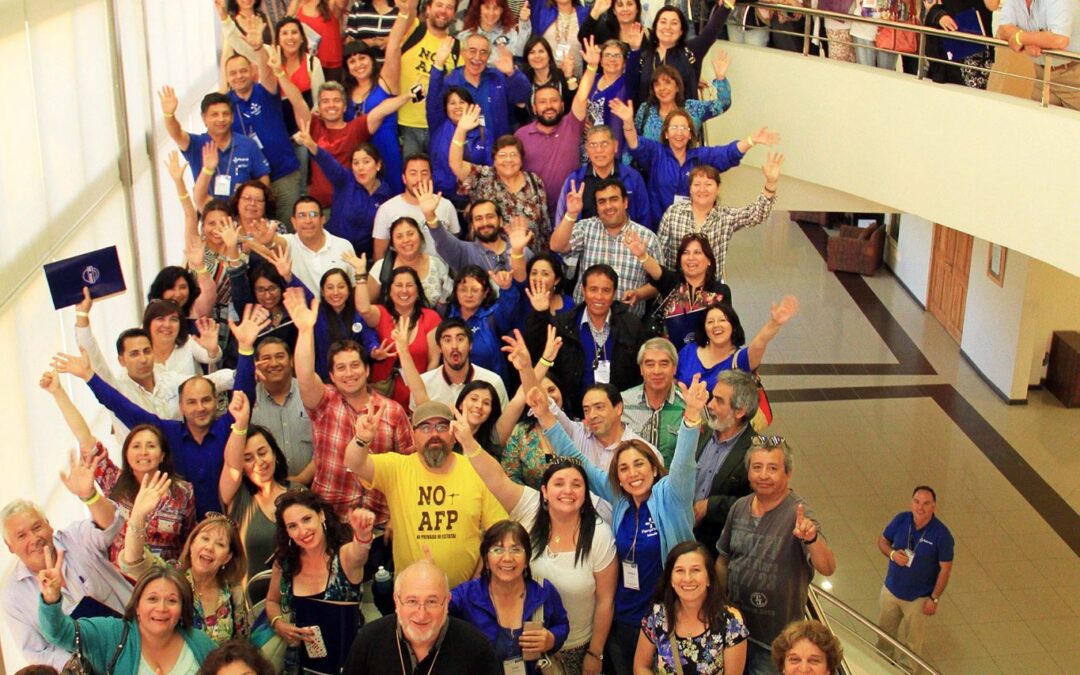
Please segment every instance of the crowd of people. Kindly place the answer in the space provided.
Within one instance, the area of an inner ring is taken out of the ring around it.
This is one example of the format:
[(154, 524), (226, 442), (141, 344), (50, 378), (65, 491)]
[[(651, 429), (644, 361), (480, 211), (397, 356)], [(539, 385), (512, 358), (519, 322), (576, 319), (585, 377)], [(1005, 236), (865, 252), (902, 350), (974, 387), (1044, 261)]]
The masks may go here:
[[(220, 87), (199, 104), (205, 132), (183, 129), (173, 89), (160, 90), (161, 116), (176, 149), (166, 163), (185, 221), (184, 265), (165, 267), (152, 283), (141, 325), (118, 331), (115, 366), (95, 339), (92, 286), (74, 310), (77, 353), (56, 355), (41, 379), (77, 442), (61, 481), (91, 516), (56, 531), (34, 503), (17, 499), (0, 510), (6, 544), (20, 561), (1, 598), (9, 625), (34, 673), (79, 659), (95, 672), (186, 674), (334, 672), (421, 673), (833, 673), (843, 653), (825, 626), (801, 620), (812, 577), (834, 572), (837, 562), (811, 506), (790, 488), (793, 450), (783, 437), (759, 435), (770, 421), (757, 371), (771, 341), (800, 310), (793, 295), (772, 303), (768, 322), (748, 341), (724, 270), (729, 241), (737, 230), (767, 221), (776, 198), (784, 155), (765, 155), (761, 195), (744, 207), (721, 205), (721, 175), (756, 147), (780, 142), (766, 126), (720, 146), (701, 145), (702, 124), (733, 105), (726, 53), (714, 56), (712, 82), (701, 79), (704, 56), (737, 11), (720, 1), (696, 25), (674, 4), (648, 14), (637, 0), (545, 0), (399, 1), (216, 0), (224, 37)], [(929, 486), (918, 487), (911, 506), (884, 529), (878, 546), (890, 560), (881, 623), (917, 649), (950, 575), (953, 545)], [(120, 453), (114, 460), (68, 396), (60, 375), (82, 380), (110, 415)], [(364, 625), (367, 581), (382, 618)]]

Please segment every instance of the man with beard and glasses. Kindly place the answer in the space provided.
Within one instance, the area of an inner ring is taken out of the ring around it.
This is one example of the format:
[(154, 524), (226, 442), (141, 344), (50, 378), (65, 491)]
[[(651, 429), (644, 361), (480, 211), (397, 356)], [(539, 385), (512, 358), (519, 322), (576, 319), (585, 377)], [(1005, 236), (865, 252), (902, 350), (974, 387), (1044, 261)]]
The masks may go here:
[[(429, 400), (440, 402), (451, 407), (455, 405), (459, 394), (466, 385), (475, 380), (489, 382), (497, 392), (502, 409), (506, 408), (508, 399), (504, 384), (497, 373), (471, 363), (470, 356), (472, 341), (472, 333), (468, 325), (464, 320), (455, 317), (444, 320), (436, 329), (435, 338), (441, 353), (442, 363), (440, 367), (421, 373), (420, 377), (424, 384)], [(416, 407), (411, 397), (409, 407)]]
[(605, 125), (593, 126), (587, 133), (585, 145), (588, 162), (570, 173), (562, 185), (555, 212), (556, 222), (561, 222), (566, 214), (566, 199), (572, 182), (579, 186), (584, 185), (583, 208), (578, 217), (584, 219), (597, 216), (595, 197), (596, 186), (603, 180), (613, 176), (623, 183), (630, 201), (629, 212), (631, 220), (652, 228), (648, 193), (642, 177), (636, 170), (617, 160), (618, 143), (611, 127)]
[(727, 370), (719, 375), (706, 408), (706, 421), (712, 433), (698, 450), (694, 500), (695, 538), (712, 550), (720, 536), (730, 508), (735, 501), (752, 492), (745, 467), (745, 457), (755, 433), (750, 422), (758, 410), (759, 397), (757, 385), (752, 376), (742, 370)]
[[(403, 217), (409, 217), (419, 224), (425, 217), (419, 205), (419, 197), (421, 185), (427, 185), (429, 192), (432, 179), (431, 163), (428, 155), (418, 154), (405, 157), (402, 181), (405, 186), (405, 191), (383, 203), (376, 212), (372, 232), (375, 261), (383, 258), (389, 246), (391, 225)], [(460, 231), (457, 212), (453, 204), (445, 198), (438, 198), (435, 210), (438, 219), (451, 234), (457, 235)], [(430, 231), (424, 231), (423, 236), (429, 251), (434, 251), (435, 244)]]
[[(441, 197), (430, 192), (432, 186), (428, 185), (421, 188), (420, 205), (438, 254), (448, 265), (455, 276), (459, 270), (468, 265), (475, 265), (490, 272), (512, 271), (510, 256), (514, 255), (499, 207), (495, 202), (487, 199), (479, 200), (472, 204), (470, 212), (471, 226), (473, 237), (472, 241), (461, 241), (446, 230), (435, 211)], [(519, 255), (525, 256), (524, 263), (533, 257), (532, 251), (526, 246)], [(526, 228), (525, 220), (515, 218)]]
[[(345, 464), (364, 482), (387, 495), (391, 519), (394, 523), (393, 552), (395, 568), (401, 569), (427, 557), (446, 573), (451, 588), (473, 577), (477, 567), (481, 539), (486, 529), (507, 516), (506, 512), (489, 490), (468, 461), (453, 452), (455, 443), (449, 426), (454, 414), (447, 404), (432, 400), (419, 405), (411, 417), (417, 452), (410, 456), (393, 454), (371, 455), (370, 448), (378, 423), (379, 411), (374, 409), (358, 417), (355, 426), (355, 437), (346, 447)], [(462, 450), (469, 456), (485, 451), (478, 446)]]
[(342, 672), (347, 673), (425, 673), (429, 675), (469, 674), (474, 675), (498, 675), (502, 670), (491, 645), (484, 635), (466, 621), (448, 616), (449, 585), (446, 574), (430, 561), (421, 560), (404, 569), (397, 577), (394, 585), (395, 613), (368, 624), (361, 629), (356, 637)]
[(589, 97), (597, 72), (597, 64), (590, 63), (584, 71), (575, 96), (571, 104), (570, 114), (566, 114), (565, 106), (560, 89), (554, 84), (541, 85), (533, 92), (532, 111), (536, 120), (521, 127), (514, 134), (521, 142), (525, 150), (524, 155), (523, 169), (537, 174), (543, 181), (547, 196), (549, 213), (555, 212), (562, 186), (569, 174), (580, 166), (580, 146)]

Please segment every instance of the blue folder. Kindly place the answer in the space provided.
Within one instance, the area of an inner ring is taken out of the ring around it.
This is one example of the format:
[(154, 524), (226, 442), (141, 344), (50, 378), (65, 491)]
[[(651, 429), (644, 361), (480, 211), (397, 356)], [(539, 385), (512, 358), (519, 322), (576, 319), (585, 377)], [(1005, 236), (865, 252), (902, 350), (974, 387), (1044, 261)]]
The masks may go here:
[(55, 309), (59, 309), (77, 304), (83, 300), (83, 287), (88, 287), (92, 298), (98, 298), (126, 291), (126, 287), (115, 246), (108, 247), (44, 265), (44, 270)]
[[(967, 57), (985, 50), (986, 46), (981, 44), (948, 38), (942, 38), (943, 50), (949, 60), (955, 62), (960, 61)], [(957, 32), (975, 35), (986, 36), (981, 17), (976, 9), (970, 8), (957, 13), (953, 18), (958, 28)]]
[(677, 351), (694, 339), (694, 332), (700, 328), (704, 317), (705, 308), (665, 318), (665, 325), (669, 340), (674, 344)]

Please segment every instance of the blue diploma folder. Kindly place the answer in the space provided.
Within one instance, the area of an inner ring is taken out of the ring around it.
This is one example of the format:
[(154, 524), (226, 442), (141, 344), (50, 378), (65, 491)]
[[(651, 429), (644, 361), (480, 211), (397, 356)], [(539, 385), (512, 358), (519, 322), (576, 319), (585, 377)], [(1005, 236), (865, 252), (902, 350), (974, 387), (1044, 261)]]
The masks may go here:
[(98, 298), (126, 291), (126, 287), (115, 246), (108, 247), (44, 265), (44, 270), (52, 297), (55, 310), (80, 303), (83, 298), (82, 287), (88, 287), (92, 298)]
[[(986, 45), (947, 38), (943, 38), (942, 43), (946, 56), (950, 61), (958, 62), (967, 57), (986, 49)], [(978, 11), (972, 8), (957, 13), (954, 17), (959, 32), (975, 35), (987, 36)]]

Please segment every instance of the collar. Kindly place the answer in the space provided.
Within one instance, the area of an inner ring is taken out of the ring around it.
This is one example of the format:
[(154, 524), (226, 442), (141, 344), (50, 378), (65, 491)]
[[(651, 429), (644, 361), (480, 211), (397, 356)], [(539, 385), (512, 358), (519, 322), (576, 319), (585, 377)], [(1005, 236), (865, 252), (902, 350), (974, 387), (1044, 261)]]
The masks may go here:
[[(469, 360), (468, 372), (466, 378), (462, 384), (466, 384), (473, 381), (475, 374), (475, 370), (473, 364)], [(453, 386), (456, 384), (451, 381), (447, 375), (445, 364), (439, 371), (445, 383), (449, 386)]]
[[(588, 324), (591, 330), (592, 325), (589, 319), (589, 313), (583, 302), (581, 318), (579, 325), (578, 326)], [(610, 327), (611, 321), (612, 311), (610, 307), (604, 321), (604, 325)]]
[[(669, 392), (665, 400), (665, 405), (674, 404), (676, 400), (682, 398), (674, 382), (673, 382), (669, 389)], [(647, 397), (644, 384), (641, 384), (640, 401), (646, 408), (650, 408)]]
[[(591, 161), (583, 168), (584, 172), (584, 176), (590, 176), (599, 178)], [(613, 165), (609, 177), (619, 178), (621, 175), (619, 168), (620, 161), (616, 160)]]
[[(416, 669), (417, 663), (416, 655), (410, 642), (404, 635), (399, 620), (395, 616), (395, 629), (396, 637), (400, 645), (402, 642), (406, 647), (410, 660), (410, 672)], [(438, 653), (447, 634), (450, 618), (449, 613), (446, 617), (434, 644), (432, 646), (429, 655)]]
[(749, 425), (749, 422), (744, 422), (739, 428), (738, 432), (725, 439), (718, 438), (718, 431), (713, 431), (710, 441), (720, 444), (731, 444), (738, 440), (746, 431)]
[(323, 245), (317, 249), (310, 248), (300, 237), (298, 233), (296, 236), (296, 241), (301, 247), (310, 252), (316, 254), (321, 254), (329, 249), (331, 239), (329, 234), (323, 229)]

